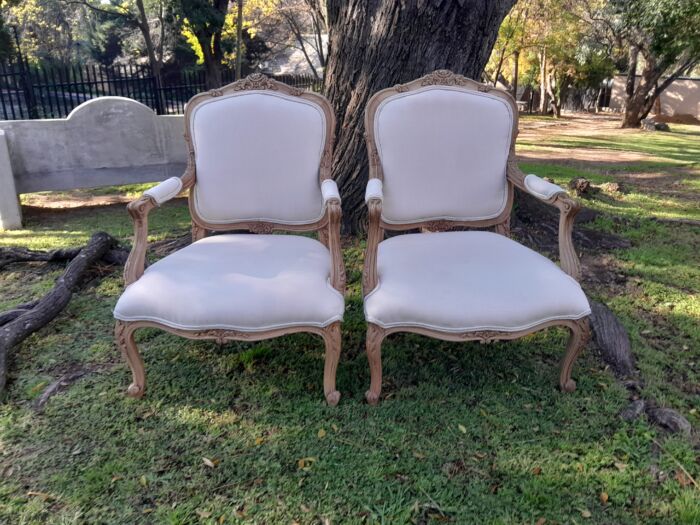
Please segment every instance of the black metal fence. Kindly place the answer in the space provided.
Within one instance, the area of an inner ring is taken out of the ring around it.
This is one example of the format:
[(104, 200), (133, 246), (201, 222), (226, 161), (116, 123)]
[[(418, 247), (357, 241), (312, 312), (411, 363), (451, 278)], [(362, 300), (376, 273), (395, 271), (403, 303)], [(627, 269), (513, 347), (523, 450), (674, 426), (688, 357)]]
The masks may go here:
[[(150, 107), (158, 114), (183, 114), (185, 104), (191, 97), (205, 89), (205, 75), (203, 71), (184, 71), (164, 74), (160, 83), (148, 66), (116, 65), (107, 67), (94, 65), (37, 67), (19, 60), (12, 63), (0, 62), (0, 119), (8, 120), (50, 118), (62, 118), (67, 116), (75, 107), (89, 99), (104, 96), (120, 96), (134, 99)], [(295, 87), (320, 91), (321, 81), (312, 76), (296, 75), (281, 75), (272, 77)], [(222, 76), (224, 84), (234, 81), (235, 73), (230, 69), (223, 69)]]

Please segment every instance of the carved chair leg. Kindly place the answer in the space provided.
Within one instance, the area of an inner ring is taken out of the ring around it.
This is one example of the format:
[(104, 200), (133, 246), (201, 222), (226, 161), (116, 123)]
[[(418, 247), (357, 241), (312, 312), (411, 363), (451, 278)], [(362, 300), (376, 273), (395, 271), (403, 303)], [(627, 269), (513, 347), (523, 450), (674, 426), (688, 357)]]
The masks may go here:
[(336, 390), (336, 372), (341, 350), (341, 337), (340, 322), (335, 322), (324, 329), (325, 355), (324, 380), (324, 392), (326, 400), (329, 406), (336, 406), (341, 396), (340, 392)]
[(569, 339), (565, 356), (562, 362), (560, 374), (560, 387), (563, 392), (573, 392), (576, 388), (576, 382), (571, 377), (571, 372), (575, 361), (580, 353), (587, 344), (590, 338), (590, 327), (588, 317), (580, 320), (574, 321), (570, 328), (571, 333)]
[(145, 374), (143, 361), (140, 355), (134, 339), (134, 329), (129, 322), (116, 321), (115, 330), (115, 337), (117, 345), (128, 364), (132, 373), (132, 382), (127, 390), (127, 395), (138, 398), (143, 396), (145, 389)]
[(377, 405), (381, 394), (382, 378), (381, 346), (384, 335), (384, 330), (379, 326), (372, 323), (368, 323), (366, 342), (366, 350), (370, 368), (371, 380), (370, 389), (364, 394), (369, 405)]

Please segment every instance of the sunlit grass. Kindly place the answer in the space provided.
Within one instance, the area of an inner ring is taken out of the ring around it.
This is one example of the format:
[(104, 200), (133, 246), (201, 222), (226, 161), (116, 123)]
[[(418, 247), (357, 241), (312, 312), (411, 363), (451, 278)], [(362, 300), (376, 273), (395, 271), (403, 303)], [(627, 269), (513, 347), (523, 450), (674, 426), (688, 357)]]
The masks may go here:
[[(448, 343), (413, 335), (392, 335), (383, 346), (385, 400), (376, 408), (362, 403), (370, 377), (363, 347), (365, 330), (361, 291), (363, 240), (348, 239), (344, 255), (349, 280), (338, 386), (344, 397), (334, 410), (325, 406), (322, 393), (323, 345), (319, 337), (301, 334), (263, 342), (218, 344), (181, 339), (153, 329), (136, 334), (147, 367), (148, 393), (141, 401), (123, 396), (130, 374), (114, 346), (112, 309), (124, 286), (118, 269), (93, 276), (83, 284), (62, 314), (11, 353), (8, 400), (0, 409), (0, 523), (320, 523), (543, 523), (699, 523), (700, 493), (680, 475), (679, 463), (698, 480), (697, 431), (691, 436), (668, 436), (643, 418), (628, 424), (617, 417), (629, 395), (590, 350), (579, 359), (574, 371), (579, 390), (566, 396), (555, 388), (567, 334), (554, 329), (504, 344)], [(601, 215), (583, 226), (627, 237), (633, 246), (606, 255), (622, 283), (583, 284), (590, 297), (607, 303), (628, 329), (643, 382), (643, 395), (682, 413), (696, 427), (700, 425), (698, 391), (700, 384), (700, 227), (658, 221), (653, 218), (698, 218), (697, 203), (700, 193), (696, 172), (688, 171), (680, 182), (686, 193), (666, 195), (632, 183), (623, 194), (598, 193), (582, 201)], [(0, 233), (0, 244), (45, 249), (79, 246), (96, 230), (105, 230), (127, 244), (133, 231), (123, 204), (82, 212), (51, 212), (27, 217), (24, 230)], [(63, 264), (14, 265), (0, 273), (0, 311), (44, 294), (62, 271)], [(615, 181), (617, 175), (658, 169), (644, 163), (617, 164), (615, 168), (523, 162), (522, 168), (564, 184), (580, 175), (598, 184)], [(153, 240), (183, 234), (190, 227), (186, 204), (181, 201), (153, 210), (150, 219)], [(31, 406), (46, 387), (74, 367), (85, 369), (88, 375), (51, 399), (42, 414)], [(676, 151), (670, 144), (649, 142), (650, 153), (668, 165)], [(689, 134), (672, 134), (681, 146)]]

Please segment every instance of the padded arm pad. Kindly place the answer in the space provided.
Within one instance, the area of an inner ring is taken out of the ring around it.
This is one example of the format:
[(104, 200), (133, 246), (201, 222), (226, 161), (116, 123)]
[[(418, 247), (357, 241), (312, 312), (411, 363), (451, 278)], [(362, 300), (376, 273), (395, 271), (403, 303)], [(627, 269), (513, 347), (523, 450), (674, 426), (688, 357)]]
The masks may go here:
[(371, 178), (368, 182), (366, 190), (365, 199), (366, 204), (371, 200), (376, 199), (383, 201), (383, 182), (378, 178)]
[(331, 200), (336, 200), (340, 202), (341, 200), (337, 184), (333, 179), (327, 179), (322, 182), (321, 186), (321, 190), (324, 204)]
[(182, 180), (178, 177), (172, 177), (145, 191), (144, 194), (151, 198), (159, 205), (173, 198), (179, 194), (182, 189)]
[(557, 185), (549, 182), (533, 174), (529, 174), (524, 179), (524, 184), (529, 193), (538, 198), (544, 200), (548, 200), (560, 193), (567, 193), (564, 189)]

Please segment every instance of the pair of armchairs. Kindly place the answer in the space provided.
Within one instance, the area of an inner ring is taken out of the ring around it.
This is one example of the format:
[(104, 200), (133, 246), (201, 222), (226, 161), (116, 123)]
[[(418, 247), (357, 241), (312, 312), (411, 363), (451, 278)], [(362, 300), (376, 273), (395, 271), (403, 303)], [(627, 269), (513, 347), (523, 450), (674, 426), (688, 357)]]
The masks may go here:
[[(556, 325), (567, 327), (572, 332), (561, 369), (560, 387), (567, 392), (576, 389), (570, 374), (574, 361), (589, 337), (589, 305), (576, 279), (581, 271), (570, 237), (578, 205), (558, 186), (518, 170), (514, 152), (518, 116), (516, 104), (508, 94), (447, 71), (437, 71), (418, 80), (381, 91), (371, 98), (365, 116), (370, 172), (366, 198), (370, 214), (363, 283), (371, 384), (366, 401), (375, 405), (381, 396), (381, 342), (394, 332), (412, 332), (455, 341), (513, 339)], [(341, 200), (336, 183), (330, 177), (335, 118), (329, 102), (320, 95), (293, 88), (257, 74), (224, 87), (194, 96), (186, 107), (185, 118), (189, 163), (184, 176), (164, 181), (127, 206), (135, 225), (135, 241), (125, 269), (126, 289), (114, 308), (116, 340), (132, 371), (131, 396), (142, 396), (145, 388), (144, 366), (133, 337), (136, 329), (153, 326), (191, 339), (258, 340), (304, 331), (320, 335), (325, 341), (324, 393), (329, 406), (340, 401), (334, 380), (340, 354), (345, 280), (340, 241)], [(559, 239), (561, 267), (507, 237), (515, 186), (560, 209)], [(148, 212), (188, 189), (193, 243), (145, 268)], [(271, 235), (275, 231), (317, 232), (318, 240), (301, 235)], [(386, 230), (419, 230), (385, 240)], [(495, 227), (495, 231), (449, 231), (459, 227)], [(251, 232), (210, 235), (206, 233), (235, 230)]]

